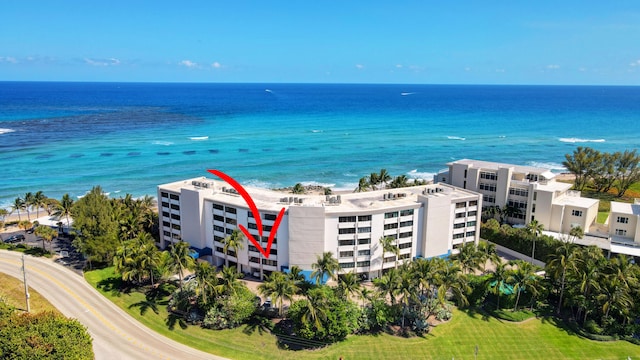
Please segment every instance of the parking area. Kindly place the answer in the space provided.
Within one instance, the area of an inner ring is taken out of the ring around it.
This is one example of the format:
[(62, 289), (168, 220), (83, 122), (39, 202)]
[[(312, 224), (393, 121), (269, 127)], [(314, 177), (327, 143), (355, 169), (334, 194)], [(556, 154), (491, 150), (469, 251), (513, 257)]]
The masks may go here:
[[(76, 251), (72, 244), (71, 238), (65, 235), (62, 235), (56, 239), (55, 237), (51, 243), (44, 241), (44, 246), (46, 250), (51, 250), (51, 252), (55, 254), (53, 258), (55, 262), (67, 267), (81, 274), (85, 264), (85, 261), (81, 254)], [(26, 232), (15, 227), (10, 227), (0, 234), (2, 241), (14, 237), (20, 237), (21, 241), (12, 241), (13, 245), (25, 244), (31, 247), (43, 248), (43, 243), (42, 239), (31, 232)]]

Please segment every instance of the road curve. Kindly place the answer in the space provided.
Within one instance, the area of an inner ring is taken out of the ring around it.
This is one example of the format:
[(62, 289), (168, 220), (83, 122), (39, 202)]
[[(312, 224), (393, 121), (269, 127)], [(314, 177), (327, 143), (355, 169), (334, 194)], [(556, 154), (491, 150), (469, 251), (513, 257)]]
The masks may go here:
[[(154, 332), (143, 325), (107, 299), (87, 283), (83, 277), (66, 268), (55, 263), (49, 259), (25, 256), (25, 264), (27, 271), (27, 281), (29, 286), (37, 291), (66, 316), (77, 319), (86, 326), (93, 339), (94, 354), (96, 360), (129, 359), (225, 359), (220, 357), (191, 348)], [(22, 253), (0, 250), (0, 271), (22, 280), (21, 263)]]

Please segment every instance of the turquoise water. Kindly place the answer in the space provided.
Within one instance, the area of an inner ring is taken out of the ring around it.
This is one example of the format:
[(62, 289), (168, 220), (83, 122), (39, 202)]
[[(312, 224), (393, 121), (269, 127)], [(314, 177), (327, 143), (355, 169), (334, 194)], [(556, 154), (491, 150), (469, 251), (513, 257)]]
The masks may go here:
[(235, 84), (51, 83), (0, 82), (0, 162), (4, 171), (0, 181), (0, 206), (7, 206), (16, 196), (41, 190), (48, 196), (59, 198), (64, 192), (79, 197), (95, 185), (100, 185), (113, 196), (155, 194), (156, 185), (185, 178), (208, 175), (206, 169), (217, 168), (246, 184), (270, 187), (289, 186), (299, 182), (352, 190), (360, 177), (385, 167), (392, 175), (404, 174), (416, 178), (430, 178), (452, 160), (467, 158), (540, 166), (561, 172), (564, 154), (572, 152), (576, 146), (590, 146), (605, 152), (638, 148), (640, 143), (640, 87), (389, 85)]

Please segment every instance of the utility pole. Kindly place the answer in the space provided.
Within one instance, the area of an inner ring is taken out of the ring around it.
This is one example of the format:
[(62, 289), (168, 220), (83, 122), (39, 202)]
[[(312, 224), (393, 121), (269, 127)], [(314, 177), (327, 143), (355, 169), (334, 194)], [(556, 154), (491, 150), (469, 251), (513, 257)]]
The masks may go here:
[(30, 311), (30, 306), (29, 301), (30, 295), (28, 291), (27, 277), (26, 273), (26, 269), (24, 261), (24, 253), (22, 256), (22, 267), (24, 284), (25, 292), (26, 310), (28, 314)]

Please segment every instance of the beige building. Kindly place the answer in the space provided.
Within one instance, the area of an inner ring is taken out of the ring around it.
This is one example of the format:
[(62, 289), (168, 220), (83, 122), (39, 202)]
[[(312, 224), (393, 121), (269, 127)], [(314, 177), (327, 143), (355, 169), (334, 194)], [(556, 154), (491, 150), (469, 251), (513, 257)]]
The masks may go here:
[(526, 224), (533, 220), (537, 220), (547, 230), (560, 233), (569, 233), (572, 227), (580, 226), (586, 233), (595, 222), (598, 210), (598, 200), (580, 197), (580, 192), (570, 190), (572, 184), (556, 182), (554, 174), (547, 169), (528, 166), (524, 166), (466, 159), (448, 163), (448, 169), (436, 175), (436, 182), (445, 183), (465, 189), (481, 193), (483, 197), (483, 207), (496, 206), (500, 208), (511, 206), (519, 209), (520, 213), (507, 219), (510, 224)]
[(634, 204), (617, 202), (612, 201), (610, 214), (608, 219), (609, 231), (609, 235), (612, 241), (613, 242), (635, 246), (640, 246), (640, 203), (637, 198)]
[[(244, 248), (227, 256), (231, 265), (240, 265), (241, 271), (259, 278), (275, 270), (285, 270), (294, 265), (303, 269), (307, 275), (312, 271), (311, 265), (322, 252), (332, 252), (339, 262), (343, 272), (355, 272), (366, 278), (375, 278), (384, 270), (418, 257), (447, 256), (464, 242), (478, 242), (482, 199), (480, 194), (445, 184), (433, 185), (326, 196), (322, 195), (299, 195), (246, 186), (259, 211), (263, 229), (261, 243), (264, 249), (278, 213), (284, 207), (285, 214), (279, 226), (268, 258), (264, 257), (253, 244), (245, 239)], [(200, 253), (201, 257), (219, 266), (225, 263), (222, 240), (243, 224), (255, 238), (259, 238), (256, 221), (243, 198), (225, 182), (203, 178), (197, 178), (160, 185), (158, 189), (160, 228), (160, 246), (163, 248), (175, 241), (184, 240)], [(399, 249), (399, 257), (383, 251), (379, 240), (383, 237), (391, 237)]]

